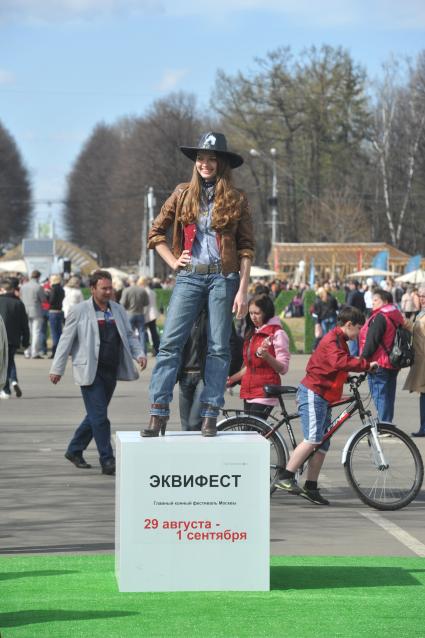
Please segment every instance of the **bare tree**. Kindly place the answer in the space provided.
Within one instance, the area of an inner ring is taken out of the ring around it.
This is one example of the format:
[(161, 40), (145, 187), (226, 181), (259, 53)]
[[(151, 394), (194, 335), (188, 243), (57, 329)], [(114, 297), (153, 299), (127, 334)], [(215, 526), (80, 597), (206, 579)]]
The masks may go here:
[(400, 78), (401, 69), (399, 63), (393, 59), (384, 66), (384, 78), (378, 88), (378, 101), (375, 112), (375, 124), (372, 143), (376, 153), (381, 185), (385, 217), (391, 241), (396, 246), (400, 246), (417, 166), (419, 145), (423, 139), (425, 131), (425, 112), (423, 64), (415, 70), (409, 65), (407, 72), (409, 77), (407, 86), (402, 86)]
[(65, 208), (65, 219), (71, 240), (80, 245), (86, 247), (95, 252), (100, 263), (106, 265), (114, 258), (118, 241), (117, 233), (122, 225), (123, 221), (114, 211), (116, 204), (124, 196), (122, 192), (113, 192), (113, 175), (117, 165), (121, 147), (120, 139), (112, 127), (99, 123), (82, 149), (68, 178), (68, 191)]
[[(370, 223), (361, 198), (353, 198), (353, 190), (348, 187), (342, 190), (330, 190), (325, 193), (323, 199), (319, 200), (314, 207), (306, 208), (305, 215), (307, 229), (306, 236), (307, 241), (341, 242), (370, 241), (371, 237)], [(317, 219), (320, 219), (320, 224), (317, 224)], [(319, 215), (316, 214), (319, 207)]]
[[(272, 146), (277, 149), (277, 172), (279, 187), (279, 218), (280, 238), (292, 241), (303, 240), (308, 233), (305, 212), (309, 219), (312, 208), (316, 210), (316, 225), (320, 227), (321, 203), (328, 191), (337, 188), (342, 191), (350, 187), (355, 189), (354, 196), (361, 187), (363, 172), (368, 162), (363, 143), (371, 121), (365, 91), (365, 72), (355, 65), (347, 52), (342, 49), (324, 46), (319, 51), (314, 47), (305, 51), (296, 60), (288, 47), (283, 47), (268, 54), (265, 59), (256, 61), (258, 69), (245, 75), (239, 73), (232, 77), (219, 71), (212, 102), (226, 126), (238, 131), (244, 147), (238, 149), (246, 152), (252, 146), (261, 152), (258, 161), (249, 163), (252, 181), (258, 191), (258, 199), (263, 224), (267, 230), (268, 216), (267, 198), (271, 193), (271, 172), (269, 151)], [(259, 241), (259, 252), (269, 252), (270, 236), (266, 231)]]
[(112, 126), (101, 124), (96, 127), (80, 153), (68, 179), (68, 194), (66, 204), (66, 218), (71, 238), (78, 243), (89, 248), (97, 254), (100, 262), (105, 265), (137, 263), (140, 259), (142, 244), (142, 226), (145, 215), (145, 197), (148, 187), (153, 186), (157, 201), (157, 210), (178, 183), (189, 179), (192, 166), (179, 149), (179, 145), (195, 144), (202, 129), (202, 123), (196, 111), (195, 97), (185, 94), (172, 94), (165, 99), (155, 102), (144, 117), (125, 117)]

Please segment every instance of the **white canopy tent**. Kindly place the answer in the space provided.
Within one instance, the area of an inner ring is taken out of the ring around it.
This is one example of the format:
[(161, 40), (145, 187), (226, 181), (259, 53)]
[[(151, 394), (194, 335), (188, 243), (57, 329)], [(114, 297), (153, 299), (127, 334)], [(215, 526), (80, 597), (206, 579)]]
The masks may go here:
[(128, 279), (130, 275), (129, 273), (114, 267), (108, 267), (101, 269), (110, 273), (112, 277), (117, 277), (126, 280)]
[(367, 269), (355, 272), (347, 275), (348, 278), (357, 278), (378, 277), (384, 277), (389, 276), (394, 277), (398, 274), (391, 271), (374, 268), (373, 267)]
[(27, 273), (27, 265), (23, 259), (19, 259), (15, 260), (0, 261), (0, 272), (12, 272)]
[(259, 266), (252, 266), (250, 272), (250, 277), (253, 278), (274, 277), (276, 276), (276, 272), (274, 271), (258, 267)]
[(396, 278), (396, 282), (404, 283), (402, 282), (416, 284), (425, 282), (425, 270), (420, 269), (407, 273)]

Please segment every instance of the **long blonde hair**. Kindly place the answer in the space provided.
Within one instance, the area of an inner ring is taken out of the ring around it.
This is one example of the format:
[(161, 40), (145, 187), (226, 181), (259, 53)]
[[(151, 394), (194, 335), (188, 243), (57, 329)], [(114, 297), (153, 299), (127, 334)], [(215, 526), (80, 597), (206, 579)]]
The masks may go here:
[[(239, 220), (241, 216), (241, 208), (243, 196), (233, 185), (231, 169), (227, 161), (224, 157), (217, 154), (217, 172), (214, 202), (211, 225), (214, 230), (221, 230), (227, 227), (231, 223)], [(196, 167), (195, 163), (192, 174), (192, 176), (179, 217), (179, 221), (185, 225), (196, 222), (199, 216), (202, 185), (202, 179)]]

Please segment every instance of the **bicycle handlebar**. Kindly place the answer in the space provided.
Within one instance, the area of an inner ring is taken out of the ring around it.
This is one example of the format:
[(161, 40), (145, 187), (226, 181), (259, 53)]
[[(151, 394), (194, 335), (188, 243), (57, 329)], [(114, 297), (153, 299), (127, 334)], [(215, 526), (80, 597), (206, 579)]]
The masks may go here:
[(358, 388), (362, 383), (366, 380), (368, 372), (364, 372), (357, 375), (353, 375), (348, 377), (348, 383)]

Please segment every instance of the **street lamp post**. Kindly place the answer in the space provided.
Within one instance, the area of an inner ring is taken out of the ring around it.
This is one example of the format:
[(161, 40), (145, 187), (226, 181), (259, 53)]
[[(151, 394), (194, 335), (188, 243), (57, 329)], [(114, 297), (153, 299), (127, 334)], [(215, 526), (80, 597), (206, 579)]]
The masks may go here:
[(154, 210), (156, 203), (153, 186), (149, 187), (144, 199), (144, 215), (142, 224), (141, 251), (141, 255), (139, 269), (141, 275), (148, 275), (152, 278), (154, 275), (154, 251), (150, 250), (147, 255), (147, 244), (148, 226), (151, 228), (154, 217)]
[(258, 157), (262, 156), (267, 162), (270, 162), (272, 170), (272, 194), (268, 201), (271, 209), (271, 216), (272, 236), (271, 241), (273, 246), (277, 240), (277, 221), (278, 217), (277, 202), (278, 191), (277, 186), (277, 179), (276, 162), (277, 150), (274, 147), (270, 149), (271, 160), (269, 160), (265, 154), (253, 148), (249, 151), (252, 157)]
[[(149, 215), (149, 227), (151, 227), (154, 219), (154, 210), (156, 203), (156, 199), (154, 195), (154, 189), (151, 185), (148, 190), (147, 196), (147, 200)], [(154, 251), (149, 249), (149, 275), (152, 279), (154, 275)]]

